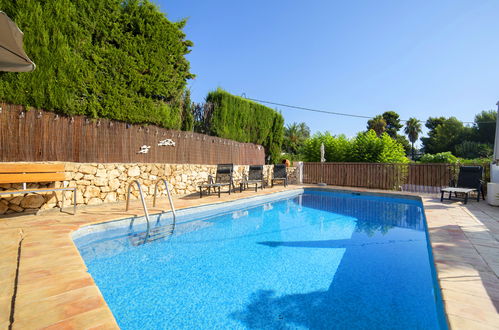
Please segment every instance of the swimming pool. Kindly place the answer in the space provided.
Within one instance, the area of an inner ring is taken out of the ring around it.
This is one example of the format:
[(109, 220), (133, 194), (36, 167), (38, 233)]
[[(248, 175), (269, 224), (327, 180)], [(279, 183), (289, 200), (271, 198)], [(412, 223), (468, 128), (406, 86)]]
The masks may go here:
[(190, 328), (195, 329), (229, 328), (234, 329), (304, 329), (359, 328), (406, 329), (410, 328), (441, 329), (447, 328), (431, 255), (422, 205), (419, 200), (306, 189), (291, 191), (216, 205), (179, 211), (176, 228), (171, 235), (171, 217), (167, 214), (156, 216), (152, 224), (152, 242), (143, 245), (145, 225), (143, 219), (128, 219), (85, 227), (74, 233), (73, 238), (89, 270), (122, 329)]

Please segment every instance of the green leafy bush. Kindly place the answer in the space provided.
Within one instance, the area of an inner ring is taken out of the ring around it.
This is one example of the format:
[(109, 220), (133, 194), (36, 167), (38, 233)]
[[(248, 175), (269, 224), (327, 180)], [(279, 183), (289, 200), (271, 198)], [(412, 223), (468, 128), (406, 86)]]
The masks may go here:
[(440, 152), (442, 153), (432, 154), (425, 154), (420, 158), (420, 162), (423, 163), (448, 163), (452, 164), (457, 163), (458, 159), (450, 152)]
[(348, 161), (349, 154), (351, 150), (351, 142), (343, 135), (337, 136), (333, 136), (328, 132), (324, 133), (316, 133), (313, 137), (306, 140), (301, 150), (301, 157), (306, 161), (315, 162), (320, 161), (320, 147), (323, 142), (324, 144), (326, 162), (341, 162)]
[(0, 101), (35, 107), (68, 115), (83, 115), (95, 118), (100, 117), (135, 123), (150, 123), (169, 128), (181, 129), (183, 117), (182, 101), (187, 81), (192, 77), (185, 55), (189, 53), (192, 42), (185, 39), (183, 31), (185, 21), (171, 22), (149, 0), (79, 0), (21, 1), (0, 0), (0, 8), (8, 14), (24, 32), (25, 50), (38, 67), (32, 73), (0, 73)]
[(306, 140), (302, 152), (304, 161), (315, 162), (320, 161), (320, 146), (323, 142), (325, 146), (325, 157), (327, 162), (361, 162), (384, 163), (408, 163), (403, 146), (398, 142), (385, 133), (378, 137), (373, 129), (368, 131), (360, 133), (354, 139), (350, 140), (342, 135), (336, 137), (327, 132), (315, 134), (312, 138)]
[(471, 141), (465, 141), (455, 146), (456, 156), (468, 159), (481, 158), (485, 158), (491, 156), (493, 152), (493, 148), (490, 144)]
[(284, 133), (284, 119), (280, 113), (272, 109), (257, 103), (238, 96), (235, 96), (221, 89), (208, 93), (205, 101), (213, 105), (213, 113), (208, 117), (210, 122), (208, 124), (202, 125), (209, 128), (209, 134), (242, 142), (247, 142), (260, 144), (264, 147), (270, 163), (276, 162), (280, 159), (281, 149)]
[(459, 164), (464, 165), (475, 165), (479, 164), (480, 165), (484, 165), (484, 166), (491, 163), (492, 162), (492, 158), (483, 158), (467, 159), (459, 158), (458, 161)]
[(353, 141), (353, 143), (350, 161), (355, 162), (391, 163), (406, 163), (409, 161), (405, 155), (405, 151), (403, 145), (396, 140), (392, 138), (386, 133), (383, 133), (379, 138), (373, 130), (368, 130), (370, 131), (359, 133)]

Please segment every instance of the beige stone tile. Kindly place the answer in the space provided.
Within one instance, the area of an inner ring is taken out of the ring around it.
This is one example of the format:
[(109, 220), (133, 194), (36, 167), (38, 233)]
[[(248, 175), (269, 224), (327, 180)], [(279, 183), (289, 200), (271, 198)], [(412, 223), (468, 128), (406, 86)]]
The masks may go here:
[(448, 317), (449, 324), (451, 329), (458, 330), (497, 330), (497, 326), (494, 324), (489, 324), (470, 319), (463, 317), (459, 315), (449, 314)]
[(7, 279), (14, 278), (16, 272), (17, 264), (17, 258), (16, 260), (12, 259), (7, 259), (9, 260), (4, 260), (0, 261), (0, 278), (2, 281)]
[(77, 250), (72, 242), (65, 242), (68, 243), (61, 247), (56, 247), (49, 245), (45, 245), (43, 249), (36, 247), (31, 246), (27, 247), (23, 247), (22, 254), (23, 259), (52, 258), (71, 256), (75, 257), (74, 256)]
[[(9, 321), (11, 306), (11, 297), (7, 296), (3, 296), (1, 297), (0, 298), (0, 324), (4, 323), (8, 323)], [(0, 328), (0, 329), (4, 329), (2, 328)]]
[[(448, 278), (455, 278), (460, 276), (467, 277), (471, 277), (480, 278), (480, 270), (475, 267), (474, 265), (462, 262), (457, 261), (445, 260), (435, 262), (435, 265), (438, 271), (439, 278), (443, 279)], [(489, 269), (485, 268), (483, 271), (487, 271)]]
[(21, 276), (19, 279), (19, 286), (21, 287), (33, 285), (38, 285), (42, 287), (45, 286), (49, 286), (54, 283), (61, 282), (65, 280), (69, 281), (69, 280), (87, 277), (91, 276), (85, 269), (79, 269), (74, 271), (69, 271), (48, 276), (36, 279), (35, 281), (25, 276)]
[(71, 263), (71, 264), (52, 266), (42, 266), (34, 268), (31, 268), (22, 272), (20, 276), (23, 280), (30, 281), (36, 281), (42, 278), (55, 275), (73, 271), (77, 270), (86, 269), (86, 267), (81, 265), (81, 263)]
[(99, 325), (95, 327), (88, 328), (88, 330), (100, 330), (115, 329), (119, 329), (119, 328), (115, 323), (107, 322), (107, 323)]
[[(496, 305), (499, 309), (499, 301), (493, 301), (487, 297), (482, 297), (458, 291), (446, 289), (443, 289), (442, 292), (443, 299), (447, 304), (451, 302), (455, 305), (460, 305), (464, 308), (478, 308), (486, 313), (495, 314), (499, 313), (496, 307)], [(460, 314), (463, 316), (465, 314)]]
[(0, 282), (0, 298), (11, 298), (14, 290), (14, 278), (7, 278), (9, 279), (4, 279), (1, 281)]
[[(25, 215), (7, 219), (0, 218), (0, 249), (7, 251), (0, 259), (0, 271), (10, 269), (8, 280), (13, 280), (12, 269), (15, 269), (20, 228), (25, 234), (21, 263), (16, 314), (16, 327), (21, 328), (32, 328), (49, 327), (56, 329), (98, 328), (102, 329), (117, 328), (116, 323), (89, 274), (71, 239), (70, 232), (85, 225), (143, 214), (139, 200), (131, 201), (131, 210), (124, 213), (124, 203), (87, 207), (80, 210), (76, 216), (54, 212), (37, 216)], [(497, 328), (492, 310), (499, 299), (499, 280), (494, 272), (497, 258), (495, 249), (499, 238), (499, 208), (493, 208), (483, 203), (440, 203), (438, 198), (425, 196), (423, 200), (440, 284), (443, 289), (446, 309), (451, 327), (456, 329)], [(175, 205), (179, 208), (205, 204), (214, 204), (255, 195), (254, 191), (247, 191), (242, 194), (225, 194), (219, 199), (216, 195), (200, 199), (196, 196), (175, 198)], [(257, 194), (266, 194), (285, 190), (281, 187), (265, 190)], [(151, 209), (151, 213), (158, 212), (167, 204), (166, 199), (159, 199), (161, 208)], [(0, 326), (8, 313), (5, 309), (0, 308)], [(377, 191), (364, 189), (360, 191)]]
[(87, 312), (78, 314), (75, 316), (58, 322), (49, 326), (42, 328), (45, 330), (75, 329), (120, 329), (115, 322), (105, 321), (113, 318), (113, 317), (108, 308), (99, 308)]
[(96, 287), (84, 287), (79, 289), (68, 291), (62, 294), (35, 301), (30, 303), (23, 303), (19, 309), (16, 308), (15, 317), (16, 328), (28, 328), (34, 326), (40, 328), (54, 324), (60, 321), (95, 309), (102, 308), (107, 306)]
[(48, 283), (42, 286), (35, 284), (19, 285), (18, 290), (19, 298), (16, 303), (17, 308), (20, 308), (26, 304), (30, 304), (37, 301), (62, 294), (70, 291), (79, 289), (90, 286), (94, 286), (95, 284), (93, 280), (89, 275), (84, 277), (76, 278), (64, 278), (61, 280)]
[(496, 311), (491, 312), (482, 308), (482, 306), (473, 304), (453, 303), (449, 303), (447, 300), (445, 305), (447, 313), (478, 322), (495, 326), (499, 326), (499, 315)]
[(439, 278), (439, 283), (441, 288), (460, 292), (475, 296), (478, 296), (494, 300), (499, 301), (499, 286), (497, 286), (497, 283), (484, 283), (482, 278), (459, 276), (460, 277), (452, 278), (449, 277), (445, 278)]

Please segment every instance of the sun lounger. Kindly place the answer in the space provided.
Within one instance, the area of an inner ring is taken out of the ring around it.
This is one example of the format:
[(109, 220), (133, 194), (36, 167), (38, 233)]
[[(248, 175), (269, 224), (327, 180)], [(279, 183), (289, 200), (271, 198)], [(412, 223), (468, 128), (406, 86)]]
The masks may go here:
[(218, 192), (218, 198), (221, 194), (221, 188), (227, 186), (229, 195), (232, 187), (235, 191), (235, 187), (233, 181), (233, 164), (218, 164), (217, 167), (215, 179), (210, 175), (208, 179), (208, 183), (206, 184), (199, 185), (200, 199), (203, 195), (203, 189), (207, 190), (208, 194), (211, 194), (211, 188)]
[(274, 182), (277, 181), (282, 181), (285, 187), (287, 186), (287, 174), (286, 165), (284, 164), (275, 164), (274, 167), (273, 172), (273, 176), (271, 184), (272, 188), (274, 186)]
[(265, 185), (263, 171), (263, 165), (250, 165), (249, 168), (248, 175), (241, 181), (240, 186), (240, 190), (241, 192), (245, 189), (249, 188), (249, 185), (255, 184), (255, 192), (257, 191), (258, 187), (259, 184), (262, 190), (263, 189)]
[(453, 192), (457, 198), (457, 194), (464, 194), (464, 203), (466, 204), (468, 200), (470, 193), (475, 192), (477, 193), (477, 203), (480, 199), (480, 193), (482, 194), (482, 198), (485, 199), (484, 196), (483, 183), (482, 179), (483, 173), (483, 166), (461, 166), (460, 169), (457, 184), (452, 184), (448, 187), (441, 189), (441, 202), (444, 198), (444, 193), (449, 192), (449, 201), (452, 197)]

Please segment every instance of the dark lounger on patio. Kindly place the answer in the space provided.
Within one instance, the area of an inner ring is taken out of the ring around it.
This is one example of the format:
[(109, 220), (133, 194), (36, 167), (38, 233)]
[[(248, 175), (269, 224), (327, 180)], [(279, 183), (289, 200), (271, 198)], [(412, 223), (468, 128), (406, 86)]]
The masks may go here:
[(461, 166), (460, 169), (458, 178), (457, 185), (451, 183), (449, 187), (441, 189), (441, 201), (443, 201), (445, 192), (449, 192), (449, 199), (451, 199), (453, 192), (456, 197), (458, 192), (464, 194), (464, 203), (466, 204), (468, 200), (469, 194), (474, 191), (478, 192), (477, 193), (477, 200), (479, 203), (480, 197), (480, 193), (482, 194), (482, 198), (485, 199), (484, 196), (483, 183), (482, 179), (483, 173), (483, 166)]
[(250, 184), (255, 184), (255, 191), (257, 191), (259, 183), (262, 190), (265, 186), (265, 184), (263, 172), (263, 165), (250, 165), (248, 174), (243, 180), (240, 184), (240, 191), (242, 192), (243, 190), (248, 188)]
[(284, 186), (286, 187), (287, 185), (287, 174), (286, 165), (284, 164), (275, 164), (274, 167), (273, 172), (273, 176), (271, 184), (272, 188), (274, 185), (274, 181), (283, 181)]
[(211, 194), (211, 188), (218, 189), (218, 195), (220, 198), (221, 191), (221, 187), (227, 186), (229, 187), (228, 192), (230, 195), (231, 191), (231, 186), (235, 191), (235, 186), (233, 182), (233, 170), (234, 164), (218, 164), (217, 167), (215, 179), (210, 175), (208, 179), (209, 183), (201, 185), (199, 185), (200, 197), (202, 197), (203, 188), (207, 189), (209, 194)]

